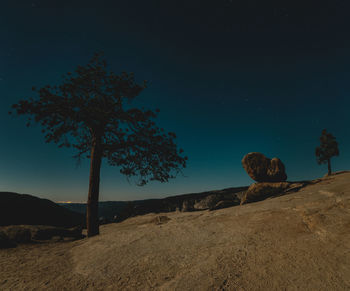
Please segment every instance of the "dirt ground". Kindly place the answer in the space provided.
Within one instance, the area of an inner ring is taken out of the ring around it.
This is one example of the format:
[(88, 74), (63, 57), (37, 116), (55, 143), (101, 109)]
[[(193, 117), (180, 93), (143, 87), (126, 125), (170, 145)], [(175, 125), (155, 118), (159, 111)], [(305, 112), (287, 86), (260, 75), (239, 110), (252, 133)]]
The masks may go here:
[[(259, 290), (350, 290), (350, 172), (325, 178), (294, 193), (260, 202), (213, 211), (188, 212), (182, 213), (151, 214), (132, 218), (118, 224), (102, 225), (100, 236), (71, 242), (57, 242), (29, 245), (22, 245), (13, 249), (0, 250), (0, 290)], [(171, 220), (155, 218), (160, 215), (166, 216)]]

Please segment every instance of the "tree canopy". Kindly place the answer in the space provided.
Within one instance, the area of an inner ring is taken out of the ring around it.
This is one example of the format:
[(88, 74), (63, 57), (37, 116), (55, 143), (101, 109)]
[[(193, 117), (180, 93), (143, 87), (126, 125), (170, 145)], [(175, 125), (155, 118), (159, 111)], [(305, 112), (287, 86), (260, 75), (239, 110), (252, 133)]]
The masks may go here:
[(338, 156), (339, 154), (338, 144), (335, 137), (330, 133), (327, 132), (326, 129), (323, 129), (322, 134), (320, 138), (320, 146), (316, 147), (315, 153), (317, 158), (317, 162), (320, 164), (326, 163), (328, 160), (334, 156)]
[[(137, 108), (128, 108), (129, 103), (146, 87), (146, 81), (141, 85), (135, 83), (134, 74), (124, 72), (119, 76), (107, 71), (107, 62), (101, 59), (101, 54), (96, 53), (87, 66), (78, 66), (74, 73), (68, 73), (64, 77), (64, 82), (58, 86), (46, 86), (38, 90), (34, 86), (33, 88), (39, 95), (38, 99), (23, 100), (11, 107), (19, 114), (29, 114), (27, 127), (34, 121), (42, 125), (46, 142), (52, 142), (57, 143), (59, 147), (73, 147), (77, 152), (75, 157), (80, 158), (84, 156), (89, 157), (93, 137), (101, 138), (102, 143), (103, 157), (107, 158), (109, 165), (120, 166), (120, 172), (127, 176), (139, 176), (138, 185), (145, 185), (150, 179), (165, 182), (172, 178), (186, 166), (186, 157), (181, 157), (182, 149), (178, 150), (174, 140), (177, 136), (172, 132), (165, 133), (163, 129), (156, 126), (153, 120), (159, 111), (145, 110)], [(171, 173), (173, 169), (177, 173)]]
[(331, 164), (330, 159), (335, 156), (338, 156), (339, 154), (338, 144), (335, 138), (332, 134), (327, 132), (326, 129), (322, 129), (322, 134), (320, 138), (320, 146), (316, 147), (315, 152), (318, 164), (321, 164), (328, 163), (328, 175), (332, 174), (331, 173)]

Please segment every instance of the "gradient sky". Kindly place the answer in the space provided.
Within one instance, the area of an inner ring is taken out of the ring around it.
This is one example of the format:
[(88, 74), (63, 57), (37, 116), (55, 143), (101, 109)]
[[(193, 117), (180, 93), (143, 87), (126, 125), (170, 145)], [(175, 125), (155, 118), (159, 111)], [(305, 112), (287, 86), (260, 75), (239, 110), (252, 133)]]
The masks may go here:
[(119, 173), (119, 169), (102, 164), (100, 200), (130, 200), (165, 197), (171, 195), (247, 185), (253, 182), (242, 168), (241, 159), (247, 152), (258, 151), (271, 158), (277, 156), (284, 162), (289, 180), (314, 179), (327, 173), (326, 165), (318, 166), (314, 153), (322, 129), (326, 127), (339, 141), (340, 156), (332, 160), (334, 170), (350, 169), (350, 22), (348, 1), (306, 1), (301, 5), (293, 1), (223, 0), (201, 1), (144, 1), (139, 0), (83, 1), (29, 1), (5, 0), (0, 3), (0, 129), (2, 136), (0, 147), (0, 190), (31, 194), (56, 201), (87, 201), (89, 161), (85, 159), (78, 168), (71, 149), (60, 149), (54, 144), (46, 144), (39, 125), (27, 129), (24, 117), (13, 117), (8, 114), (11, 104), (35, 95), (30, 88), (60, 83), (62, 74), (73, 70), (78, 65), (85, 65), (95, 51), (103, 50), (108, 63), (114, 72), (134, 72), (137, 81), (148, 80), (149, 85), (135, 101), (135, 105), (141, 105), (151, 109), (160, 108), (157, 125), (177, 134), (177, 142), (189, 158), (188, 166), (184, 171), (185, 177), (179, 176), (168, 183), (153, 182), (140, 188)]

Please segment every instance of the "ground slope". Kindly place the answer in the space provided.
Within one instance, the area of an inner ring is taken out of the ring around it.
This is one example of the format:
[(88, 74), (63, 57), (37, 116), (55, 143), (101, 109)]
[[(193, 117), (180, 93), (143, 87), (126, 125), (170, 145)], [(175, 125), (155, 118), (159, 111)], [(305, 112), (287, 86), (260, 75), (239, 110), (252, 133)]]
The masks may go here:
[(0, 290), (29, 290), (33, 289), (66, 290), (320, 290), (350, 290), (350, 173), (343, 173), (316, 181), (297, 192), (255, 203), (213, 211), (178, 213), (164, 213), (171, 220), (154, 219), (158, 214), (150, 214), (129, 219), (121, 223), (102, 226), (100, 236), (73, 242), (21, 246), (15, 249), (0, 250)]

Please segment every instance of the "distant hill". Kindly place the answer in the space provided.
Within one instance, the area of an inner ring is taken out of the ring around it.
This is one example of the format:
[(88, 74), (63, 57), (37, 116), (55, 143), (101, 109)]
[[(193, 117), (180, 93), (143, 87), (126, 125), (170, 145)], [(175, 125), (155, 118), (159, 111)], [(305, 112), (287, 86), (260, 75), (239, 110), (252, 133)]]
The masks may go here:
[(85, 217), (80, 213), (74, 212), (47, 199), (43, 199), (27, 194), (21, 194), (10, 192), (0, 192), (0, 226), (25, 224), (30, 225), (46, 225), (66, 227), (71, 227), (79, 225), (85, 225)]
[[(220, 190), (216, 190), (197, 193), (184, 194), (157, 199), (150, 199), (130, 201), (109, 201), (99, 202), (99, 217), (111, 222), (117, 215), (117, 220), (121, 221), (129, 217), (151, 213), (171, 212), (176, 210), (183, 211), (191, 211), (209, 209), (210, 207), (206, 207), (205, 205), (201, 208), (195, 206), (198, 202), (203, 200), (209, 196), (211, 196), (213, 201), (227, 200), (231, 200), (233, 205), (238, 205), (240, 201), (237, 197), (241, 192), (245, 191), (248, 187), (236, 187), (232, 188), (228, 188)], [(85, 215), (86, 211), (86, 203), (60, 203), (58, 204), (70, 210), (78, 212)], [(185, 207), (185, 205), (192, 205), (192, 207)]]
[[(113, 220), (114, 216), (120, 214), (121, 212), (126, 206), (126, 205), (131, 202), (121, 201), (101, 201), (103, 202), (99, 202), (99, 217), (103, 217), (109, 220)], [(58, 205), (62, 206), (65, 208), (70, 210), (81, 214), (85, 216), (86, 212), (86, 203), (58, 203)]]

